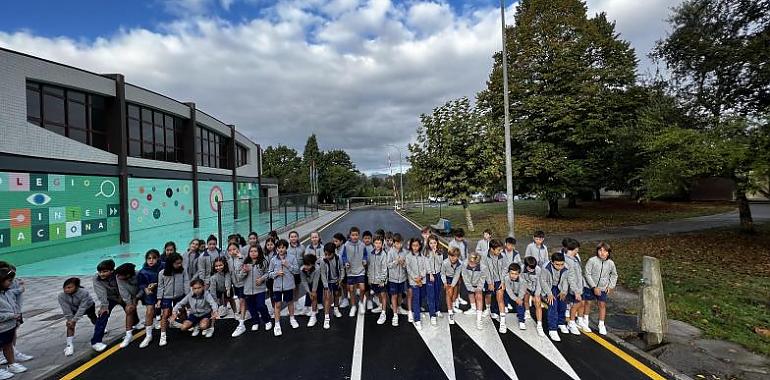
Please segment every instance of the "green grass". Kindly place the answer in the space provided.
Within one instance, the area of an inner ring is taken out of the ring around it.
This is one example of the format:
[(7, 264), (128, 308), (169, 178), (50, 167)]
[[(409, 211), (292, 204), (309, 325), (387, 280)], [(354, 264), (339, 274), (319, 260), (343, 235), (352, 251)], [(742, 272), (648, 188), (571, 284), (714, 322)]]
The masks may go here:
[[(608, 199), (600, 202), (579, 202), (577, 208), (566, 208), (566, 201), (560, 204), (560, 211), (563, 217), (556, 219), (545, 217), (546, 207), (544, 202), (536, 200), (515, 201), (514, 206), (516, 236), (530, 236), (535, 231), (540, 229), (551, 234), (598, 230), (613, 227), (635, 225), (734, 211), (736, 207), (730, 203), (699, 203), (651, 202), (644, 204), (622, 199)], [(468, 237), (475, 239), (480, 237), (484, 229), (490, 228), (496, 236), (505, 236), (507, 229), (506, 203), (471, 204), (470, 207), (476, 231), (470, 232), (466, 224), (462, 206), (442, 206), (441, 215), (451, 221), (453, 226), (464, 228)], [(439, 207), (426, 207), (423, 213), (419, 207), (408, 210), (405, 214), (420, 225), (435, 224), (439, 217)]]
[(643, 254), (660, 258), (669, 318), (685, 321), (703, 330), (706, 336), (732, 341), (764, 355), (770, 355), (770, 338), (756, 334), (755, 328), (770, 329), (770, 224), (757, 225), (757, 235), (748, 236), (732, 229), (721, 229), (663, 237), (651, 237), (613, 242), (613, 257), (618, 267), (621, 285), (636, 291), (640, 285), (641, 263)]

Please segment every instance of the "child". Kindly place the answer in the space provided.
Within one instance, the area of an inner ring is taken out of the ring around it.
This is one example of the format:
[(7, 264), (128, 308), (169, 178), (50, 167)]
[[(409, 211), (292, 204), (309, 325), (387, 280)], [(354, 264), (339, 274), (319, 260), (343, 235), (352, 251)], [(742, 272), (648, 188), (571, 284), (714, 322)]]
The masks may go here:
[(450, 249), (447, 258), (442, 262), (441, 269), (441, 275), (443, 279), (449, 324), (455, 324), (454, 315), (455, 312), (459, 313), (462, 311), (454, 305), (459, 294), (457, 286), (461, 276), (462, 264), (459, 259), (460, 255), (459, 249), (455, 247)]
[(244, 259), (240, 273), (244, 286), (243, 292), (245, 297), (245, 302), (251, 316), (252, 326), (250, 331), (257, 331), (261, 321), (265, 326), (265, 331), (270, 331), (273, 327), (267, 307), (265, 302), (267, 289), (266, 283), (268, 278), (268, 270), (269, 264), (264, 255), (259, 245), (249, 246), (248, 256)]
[[(441, 275), (441, 268), (444, 257), (443, 252), (440, 248), (437, 236), (430, 235), (427, 240), (428, 247), (424, 254), (427, 262), (427, 300), (429, 313), (434, 314), (438, 317), (442, 317), (440, 309), (441, 291), (442, 286)], [(435, 317), (431, 317), (431, 324), (436, 325)]]
[(119, 294), (123, 302), (126, 306), (126, 332), (123, 340), (120, 345), (120, 348), (124, 348), (129, 345), (133, 338), (133, 329), (141, 330), (145, 325), (139, 321), (137, 313), (137, 306), (140, 293), (139, 294), (138, 284), (135, 267), (134, 263), (124, 263), (117, 267), (114, 271)]
[(274, 280), (273, 285), (274, 319), (275, 319), (274, 332), (275, 336), (282, 336), (280, 321), (281, 312), (283, 302), (287, 303), (291, 327), (297, 329), (299, 325), (294, 316), (294, 309), (293, 296), (296, 285), (292, 273), (295, 272), (298, 265), (294, 256), (287, 255), (287, 250), (289, 245), (288, 241), (282, 239), (277, 244), (277, 255), (270, 261), (269, 270), (269, 276)]
[(305, 293), (306, 297), (311, 300), (311, 310), (312, 310), (307, 327), (314, 327), (317, 322), (317, 299), (316, 294), (319, 287), (320, 277), (320, 270), (317, 269), (316, 264), (317, 257), (314, 255), (309, 255), (303, 258), (303, 264), (300, 275), (301, 279), (301, 293)]
[[(425, 281), (427, 274), (427, 258), (422, 253), (422, 244), (420, 240), (416, 238), (412, 238), (409, 242), (410, 253), (406, 256), (406, 265), (410, 289), (412, 290), (411, 294), (411, 298), (408, 303), (410, 307), (410, 322), (413, 322), (417, 330), (422, 330), (421, 319), (421, 309), (422, 300), (426, 298), (427, 294), (426, 290)], [(435, 321), (436, 316), (435, 309), (431, 315), (431, 322)]]
[[(320, 260), (323, 256), (323, 245), (318, 232), (313, 230), (310, 235), (310, 241), (309, 245), (305, 248), (305, 256), (310, 254), (315, 255)], [(317, 263), (321, 263), (317, 259)]]
[(463, 265), (462, 274), (462, 278), (472, 304), (476, 304), (475, 310), (477, 326), (479, 330), (483, 329), (482, 317), (483, 303), (483, 291), (486, 280), (486, 271), (483, 267), (480, 256), (474, 252), (469, 255), (467, 263)]
[(557, 342), (561, 341), (557, 328), (565, 335), (569, 332), (565, 324), (566, 296), (568, 292), (569, 284), (569, 275), (564, 263), (565, 258), (563, 252), (556, 252), (551, 255), (551, 261), (541, 270), (539, 279), (541, 290), (541, 297), (545, 297), (546, 301), (549, 306), (547, 314), (549, 327), (549, 335), (552, 340)]
[(349, 234), (350, 238), (342, 247), (341, 252), (341, 259), (346, 271), (347, 276), (346, 280), (348, 291), (350, 298), (350, 309), (349, 316), (353, 318), (356, 314), (356, 290), (358, 290), (358, 306), (361, 315), (365, 313), (365, 273), (366, 275), (365, 267), (367, 263), (368, 257), (367, 251), (364, 243), (359, 240), (360, 230), (355, 226), (350, 228)]
[[(161, 312), (159, 347), (167, 345), (167, 331), (169, 324), (169, 318), (172, 313), (172, 308), (183, 299), (188, 288), (187, 285), (186, 274), (183, 267), (183, 257), (177, 253), (173, 253), (167, 257), (164, 267), (159, 276), (158, 281), (157, 297), (156, 308), (160, 308)], [(179, 323), (172, 319), (170, 323), (173, 327), (178, 328), (182, 327)]]
[(63, 292), (59, 294), (58, 301), (66, 320), (66, 346), (64, 352), (65, 356), (71, 356), (74, 352), (74, 342), (73, 344), (76, 323), (84, 315), (88, 317), (93, 324), (96, 324), (97, 317), (95, 311), (95, 305), (93, 300), (87, 290), (80, 286), (80, 279), (75, 277), (66, 279), (63, 286)]
[(210, 292), (206, 291), (204, 281), (200, 279), (193, 279), (190, 284), (190, 292), (178, 303), (173, 307), (173, 318), (176, 318), (182, 309), (187, 307), (187, 319), (182, 323), (181, 331), (186, 331), (193, 327), (192, 336), (198, 336), (202, 329), (204, 338), (211, 338), (214, 332), (213, 319), (219, 319), (217, 311), (218, 306)]
[(508, 258), (511, 263), (516, 263), (522, 266), (522, 258), (520, 254), (515, 247), (516, 243), (516, 239), (512, 237), (507, 237), (505, 240), (505, 248), (503, 254)]
[(525, 252), (525, 257), (531, 256), (536, 258), (540, 267), (543, 268), (549, 263), (548, 258), (548, 248), (544, 243), (545, 235), (543, 231), (539, 230), (534, 233), (533, 238), (533, 242), (528, 245)]
[[(11, 286), (11, 293), (15, 295), (15, 301), (16, 311), (20, 316), (19, 321), (19, 325), (24, 323), (22, 312), (23, 300), (23, 292), (15, 291), (21, 288), (24, 283), (18, 276), (14, 276)], [(25, 362), (34, 359), (34, 357), (21, 352), (16, 346), (17, 336), (15, 332), (13, 340), (13, 348), (16, 362)], [(13, 265), (5, 261), (0, 261), (0, 269), (9, 269), (15, 273), (17, 268)], [(0, 356), (0, 365), (8, 364), (4, 357)]]
[(526, 285), (526, 292), (524, 296), (525, 315), (525, 319), (530, 318), (530, 314), (529, 309), (531, 304), (534, 304), (536, 317), (536, 325), (538, 336), (545, 337), (542, 325), (542, 307), (540, 295), (541, 291), (539, 279), (541, 268), (538, 264), (535, 257), (530, 256), (524, 258), (524, 268), (520, 276)]
[(198, 256), (197, 263), (197, 273), (195, 277), (204, 281), (206, 289), (209, 289), (210, 285), (210, 277), (214, 272), (213, 268), (214, 260), (221, 256), (221, 252), (217, 246), (217, 239), (214, 235), (210, 235), (206, 243), (206, 249)]
[(27, 368), (16, 362), (16, 355), (14, 349), (14, 341), (16, 330), (21, 322), (21, 315), (17, 304), (17, 300), (24, 291), (24, 287), (23, 282), (18, 284), (18, 288), (13, 286), (15, 278), (15, 271), (9, 267), (0, 268), (0, 344), (8, 365), (6, 370), (0, 370), (0, 377), (6, 379), (11, 377), (15, 374), (27, 371)]
[(397, 327), (399, 322), (398, 316), (401, 312), (400, 307), (400, 295), (405, 292), (405, 284), (407, 275), (406, 270), (406, 254), (402, 249), (402, 236), (397, 233), (393, 235), (393, 246), (388, 253), (387, 265), (388, 267), (388, 290), (391, 300), (391, 307), (393, 311), (392, 326)]
[(477, 242), (476, 251), (482, 258), (488, 253), (489, 249), (489, 244), (492, 238), (492, 233), (490, 229), (485, 229), (483, 232), (483, 238)]
[(393, 247), (393, 234), (390, 230), (383, 235), (385, 239), (384, 248), (387, 252), (391, 252), (390, 251)]
[(115, 264), (113, 260), (104, 260), (97, 265), (97, 273), (94, 277), (93, 281), (93, 285), (96, 297), (100, 305), (97, 320), (95, 324), (93, 336), (91, 340), (92, 347), (96, 352), (102, 352), (107, 347), (102, 341), (107, 323), (112, 310), (116, 305), (120, 305), (124, 310), (126, 314), (126, 320), (134, 312), (133, 305), (126, 304), (121, 297), (118, 287), (117, 280), (114, 272), (115, 268)]
[(141, 300), (145, 308), (145, 328), (146, 334), (144, 339), (140, 344), (139, 348), (146, 348), (152, 340), (152, 334), (155, 316), (155, 306), (157, 302), (157, 291), (159, 273), (163, 267), (160, 261), (160, 253), (154, 249), (150, 249), (145, 256), (145, 264), (137, 275), (137, 283)]
[(380, 306), (372, 310), (375, 313), (381, 313), (376, 323), (380, 325), (386, 323), (387, 297), (386, 289), (387, 277), (387, 254), (384, 250), (383, 237), (379, 235), (374, 237), (372, 250), (369, 255), (367, 271), (368, 279), (370, 288), (379, 300)]
[[(248, 256), (250, 248), (259, 245), (259, 238), (257, 233), (253, 231), (248, 234), (247, 244), (245, 246), (241, 247), (241, 257), (244, 258)], [(261, 246), (260, 249), (261, 251)]]
[[(465, 241), (464, 236), (464, 231), (462, 228), (458, 228), (453, 231), (453, 239), (449, 242), (448, 246), (451, 250), (451, 248), (458, 248), (460, 253), (460, 260), (464, 262), (467, 261), (469, 250), (467, 241)], [(459, 291), (457, 298), (456, 296), (455, 306), (464, 305), (469, 303), (459, 296)], [(471, 313), (475, 313), (475, 302), (471, 302)]]
[(428, 250), (429, 246), (428, 240), (431, 235), (431, 231), (429, 226), (426, 226), (421, 229), (421, 236), (422, 238), (421, 243), (423, 247), (423, 255)]
[[(372, 235), (371, 231), (367, 230), (362, 233), (362, 240), (366, 249), (367, 254), (371, 254), (374, 248), (372, 243), (373, 239), (373, 235)], [(368, 281), (365, 281), (365, 285), (367, 297), (366, 302), (366, 310), (372, 310), (374, 306), (373, 305), (373, 293), (370, 288)], [(365, 274), (365, 279), (367, 277)], [(378, 300), (374, 300), (375, 302)]]
[[(297, 231), (291, 231), (288, 236), (289, 238), (289, 246), (287, 250), (287, 254), (294, 256), (296, 261), (298, 265), (296, 272), (291, 274), (295, 275), (294, 276), (295, 284), (299, 285), (301, 283), (300, 272), (300, 266), (302, 265), (304, 256), (305, 248), (299, 241), (299, 236)], [(300, 304), (299, 301), (300, 295), (298, 292), (296, 299), (295, 305), (295, 309), (301, 314), (305, 314), (304, 307), (304, 303)]]
[(226, 302), (230, 297), (231, 278), (227, 261), (225, 257), (217, 257), (214, 261), (212, 271), (209, 282), (210, 285), (208, 290), (215, 298), (219, 306), (218, 313), (223, 317), (226, 313)]
[[(504, 286), (507, 298), (516, 305), (516, 308), (519, 325), (520, 330), (526, 330), (525, 317), (525, 305), (524, 300), (527, 289), (526, 281), (520, 279), (521, 267), (518, 263), (511, 263), (507, 269), (508, 273), (504, 278)], [(507, 329), (503, 318), (500, 322), (500, 333), (505, 333)]]
[(246, 331), (244, 323), (246, 310), (246, 305), (243, 290), (244, 286), (243, 279), (240, 272), (243, 267), (243, 259), (241, 255), (241, 250), (240, 243), (229, 243), (227, 249), (227, 254), (226, 261), (230, 278), (230, 283), (231, 287), (228, 287), (228, 300), (234, 313), (236, 310), (234, 297), (237, 297), (239, 301), (238, 313), (235, 315), (238, 322), (236, 329), (231, 335), (233, 337), (238, 337)]
[(176, 244), (172, 241), (169, 241), (164, 244), (164, 249), (160, 256), (159, 261), (162, 265), (166, 262), (168, 257), (172, 254), (177, 252)]
[(505, 291), (501, 283), (508, 273), (507, 269), (510, 263), (506, 256), (502, 256), (503, 245), (498, 239), (490, 241), (488, 248), (488, 253), (482, 257), (483, 263), (487, 271), (487, 287), (484, 292), (485, 296), (485, 300), (488, 307), (483, 313), (484, 317), (491, 315), (493, 319), (500, 320), (501, 324), (500, 331), (504, 332), (505, 306), (504, 297)]
[[(566, 300), (570, 307), (568, 313), (568, 331), (574, 335), (580, 335), (579, 327), (582, 328), (583, 314), (583, 301), (582, 297), (583, 291), (586, 286), (582, 271), (582, 266), (579, 255), (579, 249), (580, 245), (578, 241), (572, 238), (565, 238), (563, 242), (563, 248), (565, 255), (565, 265), (569, 274), (569, 288)], [(576, 317), (580, 322), (579, 326), (575, 321)]]
[[(269, 265), (272, 260), (277, 254), (275, 246), (277, 240), (275, 240), (272, 236), (268, 236), (267, 240), (265, 242), (264, 249), (264, 253), (269, 267)], [(271, 300), (273, 296), (273, 279), (269, 277), (268, 278), (266, 283), (268, 295)], [(270, 304), (272, 305), (272, 300)]]
[(321, 277), (321, 283), (324, 289), (324, 294), (323, 298), (325, 314), (323, 329), (329, 329), (330, 325), (330, 316), (333, 303), (334, 307), (334, 314), (337, 319), (342, 316), (339, 310), (339, 290), (341, 279), (341, 265), (336, 255), (336, 245), (333, 243), (328, 243), (324, 245), (324, 257), (320, 267)]
[[(346, 240), (345, 236), (340, 233), (335, 233), (333, 236), (332, 241), (335, 245), (336, 249), (335, 254), (338, 259), (341, 259), (342, 247)], [(340, 302), (339, 307), (344, 308), (349, 306), (348, 293), (347, 286), (342, 286), (340, 290), (341, 294), (341, 298)], [(347, 273), (343, 265), (343, 269), (341, 273), (341, 281), (347, 285), (346, 281)]]
[(598, 327), (600, 335), (606, 335), (607, 331), (605, 324), (606, 310), (606, 302), (607, 298), (612, 292), (617, 283), (618, 275), (614, 261), (610, 258), (612, 250), (611, 246), (605, 242), (601, 242), (596, 249), (596, 255), (588, 260), (585, 267), (585, 279), (588, 287), (584, 290), (584, 297), (586, 300), (583, 321), (583, 327), (588, 327), (588, 318), (590, 311), (590, 300), (597, 300), (599, 307), (599, 316)]
[(184, 270), (186, 274), (189, 279), (195, 278), (198, 270), (197, 267), (197, 260), (200, 254), (199, 249), (199, 239), (192, 239), (189, 244), (188, 249), (183, 258), (183, 264)]

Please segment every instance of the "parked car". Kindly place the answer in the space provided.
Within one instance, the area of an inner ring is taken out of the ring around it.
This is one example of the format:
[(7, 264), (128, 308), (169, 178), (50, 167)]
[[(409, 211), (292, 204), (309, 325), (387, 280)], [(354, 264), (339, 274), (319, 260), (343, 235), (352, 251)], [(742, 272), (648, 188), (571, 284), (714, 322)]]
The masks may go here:
[(490, 202), (491, 198), (484, 193), (482, 192), (478, 192), (473, 194), (472, 193), (470, 203), (483, 203)]
[(446, 202), (446, 198), (442, 197), (432, 196), (429, 195), (428, 197), (428, 201), (432, 203), (442, 203)]
[(503, 192), (499, 192), (495, 194), (493, 198), (495, 202), (503, 202), (507, 201), (507, 194)]

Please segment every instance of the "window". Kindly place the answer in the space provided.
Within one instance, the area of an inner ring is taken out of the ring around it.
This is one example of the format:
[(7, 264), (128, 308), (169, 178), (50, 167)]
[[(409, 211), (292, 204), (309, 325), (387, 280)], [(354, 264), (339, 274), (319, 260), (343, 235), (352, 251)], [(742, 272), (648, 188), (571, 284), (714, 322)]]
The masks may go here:
[(231, 169), (232, 167), (227, 154), (230, 150), (229, 146), (231, 139), (199, 125), (196, 129), (196, 144), (199, 144), (199, 152), (196, 156), (197, 164), (209, 167)]
[(159, 111), (133, 104), (127, 104), (127, 129), (129, 146), (128, 152), (129, 156), (171, 162), (185, 162), (183, 154), (178, 156), (177, 152), (182, 152), (183, 133), (184, 125), (182, 119)]
[(32, 81), (26, 83), (27, 120), (31, 123), (72, 139), (95, 147), (104, 150), (108, 150), (107, 133), (107, 118), (105, 112), (105, 106), (106, 98), (102, 96), (50, 85), (43, 85)]
[(239, 167), (244, 166), (248, 164), (248, 155), (249, 149), (239, 144), (237, 144), (236, 147), (236, 167)]

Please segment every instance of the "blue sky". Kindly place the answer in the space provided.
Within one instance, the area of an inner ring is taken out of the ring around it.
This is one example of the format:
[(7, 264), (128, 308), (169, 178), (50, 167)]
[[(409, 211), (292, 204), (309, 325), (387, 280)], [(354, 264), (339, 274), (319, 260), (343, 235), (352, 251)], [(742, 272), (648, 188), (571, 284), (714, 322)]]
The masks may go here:
[[(345, 149), (360, 169), (366, 172), (387, 171), (388, 143), (404, 147), (414, 139), (420, 113), (426, 113), (447, 101), (464, 95), (472, 99), (485, 85), (492, 63), (491, 57), (501, 46), (498, 0), (170, 0), (128, 1), (75, 0), (71, 1), (12, 0), (0, 2), (0, 46), (97, 72), (125, 74), (127, 81), (184, 101), (195, 101), (200, 108), (235, 127), (262, 145), (286, 144), (301, 151), (308, 134), (316, 133), (321, 149)], [(645, 57), (656, 40), (665, 37), (667, 9), (682, 0), (588, 0), (589, 15), (603, 11), (616, 23), (616, 30), (636, 48), (640, 75), (656, 67)], [(514, 3), (507, 0), (508, 22), (513, 23)]]

